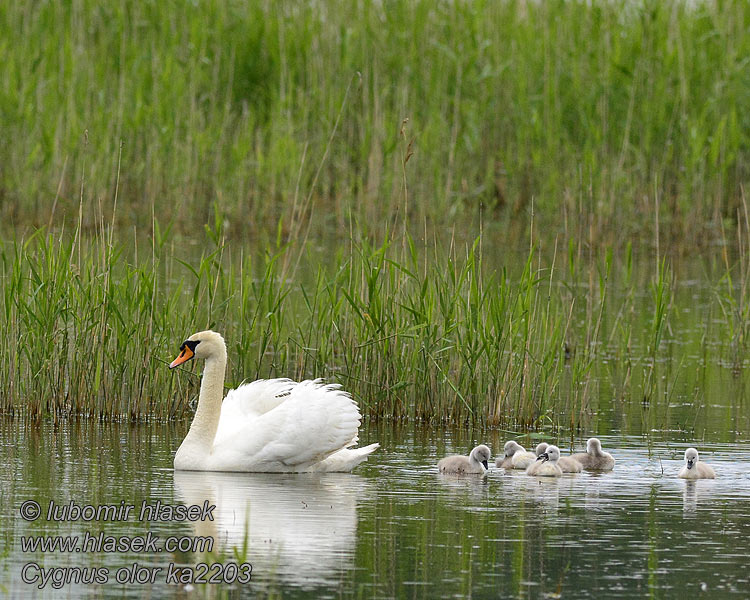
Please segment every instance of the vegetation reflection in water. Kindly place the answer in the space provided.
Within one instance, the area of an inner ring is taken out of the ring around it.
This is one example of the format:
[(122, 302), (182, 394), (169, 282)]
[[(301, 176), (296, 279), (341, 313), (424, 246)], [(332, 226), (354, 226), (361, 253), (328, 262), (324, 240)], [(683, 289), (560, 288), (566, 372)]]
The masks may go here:
[[(708, 593), (742, 597), (749, 577), (744, 567), (750, 547), (743, 533), (750, 525), (750, 479), (742, 466), (750, 461), (750, 440), (731, 434), (732, 442), (700, 444), (702, 457), (717, 468), (717, 480), (686, 482), (676, 477), (691, 437), (671, 434), (601, 436), (618, 460), (614, 473), (583, 473), (549, 481), (494, 469), (484, 477), (439, 476), (435, 466), (439, 456), (465, 451), (480, 439), (492, 445), (495, 456), (509, 434), (495, 430), (428, 431), (417, 428), (365, 428), (362, 443), (379, 438), (384, 447), (353, 474), (287, 476), (266, 474), (177, 473), (171, 470), (171, 456), (185, 429), (166, 425), (95, 425), (34, 428), (7, 422), (1, 426), (4, 473), (2, 526), (6, 551), (1, 584), (13, 595), (28, 589), (19, 579), (20, 566), (35, 559), (46, 566), (121, 566), (134, 562), (151, 567), (243, 558), (253, 563), (253, 580), (249, 587), (199, 586), (196, 593), (209, 596), (360, 597), (551, 597), (575, 593), (575, 597), (671, 597), (678, 593)], [(216, 503), (216, 521), (200, 523), (73, 523), (21, 522), (17, 515), (22, 500), (99, 504), (161, 499), (165, 503)], [(113, 535), (200, 535), (216, 538), (214, 554), (23, 554), (19, 536), (38, 534), (80, 535), (101, 530)], [(91, 597), (142, 597), (144, 587), (108, 585), (72, 587), (73, 593)], [(157, 584), (152, 593), (179, 597), (182, 587)], [(716, 422), (705, 425), (710, 437), (715, 437)], [(585, 438), (573, 439), (575, 449), (583, 448)], [(555, 440), (568, 452), (570, 440)], [(529, 447), (536, 437), (519, 439)]]

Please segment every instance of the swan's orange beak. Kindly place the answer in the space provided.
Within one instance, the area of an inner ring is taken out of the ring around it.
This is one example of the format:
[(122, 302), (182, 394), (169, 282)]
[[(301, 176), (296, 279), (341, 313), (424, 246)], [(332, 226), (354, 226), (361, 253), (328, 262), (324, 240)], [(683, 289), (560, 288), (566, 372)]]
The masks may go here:
[(194, 351), (186, 344), (184, 344), (181, 349), (181, 353), (179, 355), (175, 360), (170, 363), (169, 368), (172, 369), (188, 361), (194, 357)]

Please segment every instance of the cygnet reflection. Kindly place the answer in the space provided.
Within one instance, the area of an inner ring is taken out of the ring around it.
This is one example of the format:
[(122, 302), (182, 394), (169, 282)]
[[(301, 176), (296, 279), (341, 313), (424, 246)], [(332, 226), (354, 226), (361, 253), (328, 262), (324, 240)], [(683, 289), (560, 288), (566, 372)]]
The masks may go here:
[(687, 480), (685, 483), (685, 487), (683, 491), (683, 513), (686, 515), (692, 515), (696, 513), (698, 501), (697, 494), (697, 487), (694, 480)]

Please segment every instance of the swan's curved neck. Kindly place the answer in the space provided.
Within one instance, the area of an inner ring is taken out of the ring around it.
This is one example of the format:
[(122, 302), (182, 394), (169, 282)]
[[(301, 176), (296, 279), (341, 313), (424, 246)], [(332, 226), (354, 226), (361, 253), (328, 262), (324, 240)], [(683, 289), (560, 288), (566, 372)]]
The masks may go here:
[(205, 366), (202, 377), (199, 399), (197, 409), (189, 431), (177, 453), (176, 459), (182, 454), (191, 453), (196, 451), (207, 455), (211, 450), (219, 422), (223, 395), (223, 385), (227, 360), (225, 352), (221, 355), (206, 358)]

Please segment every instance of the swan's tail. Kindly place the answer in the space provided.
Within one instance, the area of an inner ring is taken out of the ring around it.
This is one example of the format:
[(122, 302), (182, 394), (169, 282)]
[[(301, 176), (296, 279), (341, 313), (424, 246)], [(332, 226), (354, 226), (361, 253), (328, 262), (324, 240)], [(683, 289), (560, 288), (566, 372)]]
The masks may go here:
[(380, 446), (379, 443), (374, 443), (361, 448), (346, 448), (336, 452), (317, 465), (316, 471), (333, 472), (348, 472), (362, 462), (366, 460), (368, 456)]

